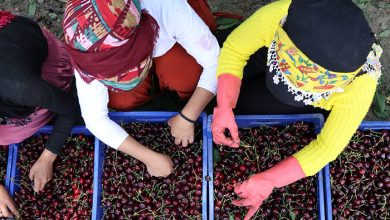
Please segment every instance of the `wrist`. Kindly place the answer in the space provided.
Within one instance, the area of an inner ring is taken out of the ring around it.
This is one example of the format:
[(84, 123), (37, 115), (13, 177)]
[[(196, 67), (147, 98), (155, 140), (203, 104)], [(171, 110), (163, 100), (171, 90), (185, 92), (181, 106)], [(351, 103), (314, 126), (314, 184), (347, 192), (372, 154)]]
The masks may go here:
[(180, 118), (188, 122), (188, 123), (195, 124), (196, 122), (196, 118), (198, 117), (194, 118), (196, 117), (189, 117), (185, 114), (183, 112), (179, 112), (179, 114), (178, 114)]
[(159, 160), (158, 155), (159, 157), (159, 153), (156, 152), (147, 148), (147, 149), (144, 154), (139, 160), (147, 166), (154, 162), (158, 161)]
[(53, 163), (55, 160), (57, 156), (57, 154), (55, 154), (48, 150), (46, 148), (42, 153), (39, 159), (40, 160), (42, 160)]
[(267, 179), (271, 180), (273, 183), (275, 187), (279, 188), (288, 185), (305, 177), (306, 177), (298, 161), (292, 156), (290, 156), (263, 173), (266, 175)]

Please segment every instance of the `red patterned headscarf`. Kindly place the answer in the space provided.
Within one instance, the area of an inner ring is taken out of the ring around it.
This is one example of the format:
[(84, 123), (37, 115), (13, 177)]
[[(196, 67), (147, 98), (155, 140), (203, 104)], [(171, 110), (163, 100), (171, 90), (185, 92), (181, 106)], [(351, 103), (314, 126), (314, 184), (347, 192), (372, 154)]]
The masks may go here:
[(73, 57), (75, 66), (79, 71), (82, 77), (86, 82), (90, 82), (94, 79), (102, 80), (115, 77), (122, 78), (129, 70), (133, 70), (146, 60), (150, 60), (153, 51), (159, 28), (156, 20), (142, 9), (138, 0), (69, 0), (67, 4), (64, 16), (63, 27), (66, 41), (69, 51)]

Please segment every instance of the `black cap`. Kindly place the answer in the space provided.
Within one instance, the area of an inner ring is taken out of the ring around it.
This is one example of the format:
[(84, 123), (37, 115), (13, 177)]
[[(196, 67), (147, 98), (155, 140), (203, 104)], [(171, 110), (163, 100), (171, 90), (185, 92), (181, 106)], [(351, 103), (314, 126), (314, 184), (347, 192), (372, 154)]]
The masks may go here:
[(331, 71), (340, 72), (351, 72), (355, 71), (364, 64), (374, 42), (375, 38), (367, 22), (361, 9), (356, 6), (351, 0), (293, 0), (290, 6), (288, 13), (287, 20), (283, 27), (289, 37), (296, 46), (315, 63)]

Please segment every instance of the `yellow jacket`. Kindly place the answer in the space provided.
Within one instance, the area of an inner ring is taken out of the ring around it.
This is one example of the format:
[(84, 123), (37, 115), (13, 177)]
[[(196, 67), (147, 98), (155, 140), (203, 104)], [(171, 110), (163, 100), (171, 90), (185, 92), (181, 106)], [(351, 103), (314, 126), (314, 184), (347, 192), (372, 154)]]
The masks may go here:
[[(331, 94), (328, 99), (322, 99), (313, 106), (332, 111), (316, 140), (312, 141), (309, 145), (293, 155), (299, 162), (306, 176), (314, 175), (328, 163), (336, 158), (347, 145), (366, 114), (371, 104), (376, 89), (377, 79), (368, 74), (357, 77), (352, 83), (344, 87), (344, 92), (336, 92)], [(259, 49), (263, 47), (269, 47), (274, 37), (275, 31), (280, 22), (283, 17), (287, 16), (288, 10), (291, 0), (281, 0), (263, 7), (256, 12), (234, 31), (232, 33), (225, 42), (220, 55), (217, 76), (226, 73), (234, 75), (242, 79), (244, 66), (246, 65), (249, 57)]]

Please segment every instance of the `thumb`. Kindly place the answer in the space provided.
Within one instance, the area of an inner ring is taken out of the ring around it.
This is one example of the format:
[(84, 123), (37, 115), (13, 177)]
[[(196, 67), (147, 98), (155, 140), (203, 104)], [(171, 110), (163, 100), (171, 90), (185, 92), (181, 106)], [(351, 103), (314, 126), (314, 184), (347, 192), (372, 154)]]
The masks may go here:
[(238, 129), (235, 123), (235, 126), (231, 127), (229, 127), (230, 135), (231, 133), (232, 140), (234, 143), (234, 147), (239, 147), (240, 143), (240, 137), (239, 139)]
[(259, 209), (260, 205), (261, 204), (255, 204), (257, 205), (252, 205), (248, 211), (248, 212), (245, 217), (244, 220), (250, 220), (251, 217), (254, 216), (258, 209)]

